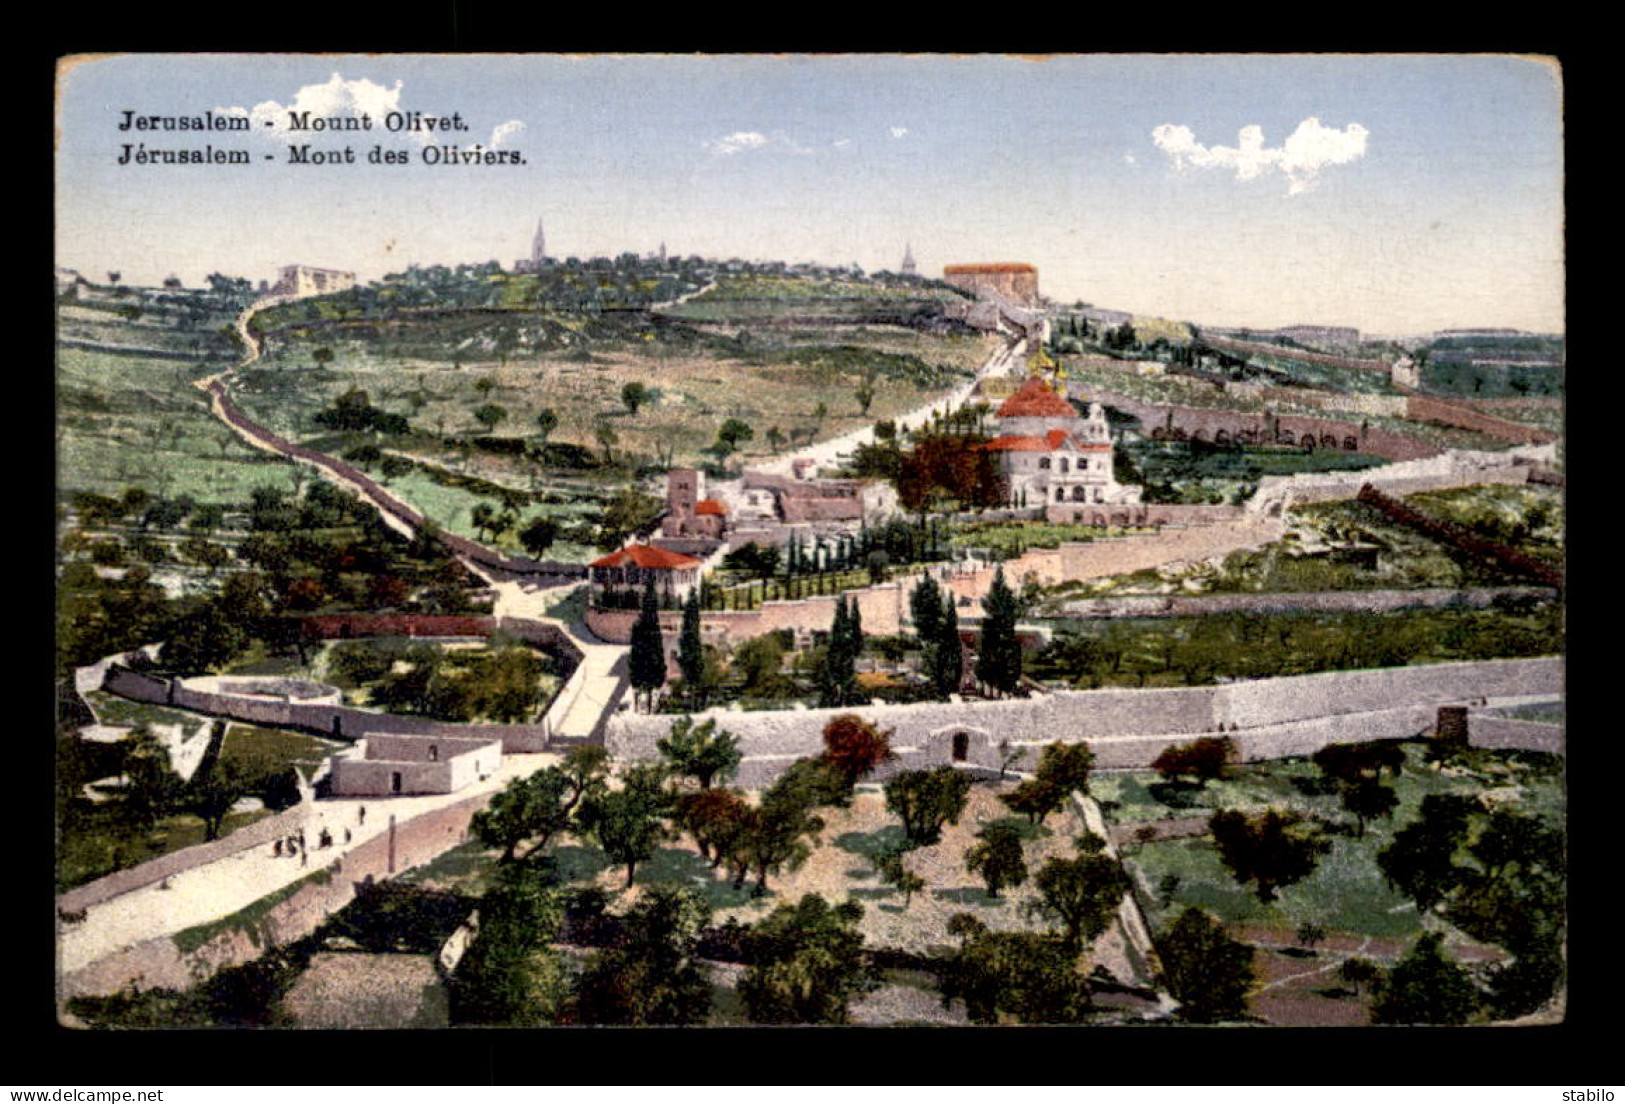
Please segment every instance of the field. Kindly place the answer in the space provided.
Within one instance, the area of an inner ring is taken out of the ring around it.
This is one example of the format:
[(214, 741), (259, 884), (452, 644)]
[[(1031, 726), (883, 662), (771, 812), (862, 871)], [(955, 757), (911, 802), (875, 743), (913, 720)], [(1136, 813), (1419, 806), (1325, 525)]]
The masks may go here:
[[(1433, 918), (1424, 928), (1411, 901), (1386, 883), (1375, 856), (1392, 841), (1394, 832), (1415, 820), (1423, 796), (1434, 793), (1493, 794), (1524, 811), (1561, 822), (1564, 816), (1562, 761), (1530, 753), (1473, 751), (1463, 766), (1442, 768), (1430, 760), (1425, 743), (1407, 743), (1405, 768), (1392, 784), (1401, 802), (1391, 818), (1372, 821), (1363, 836), (1355, 835), (1353, 817), (1341, 810), (1337, 798), (1321, 791), (1319, 771), (1305, 759), (1289, 759), (1232, 768), (1232, 777), (1198, 790), (1164, 784), (1153, 771), (1134, 771), (1095, 776), (1091, 785), (1113, 828), (1153, 930), (1158, 930), (1187, 905), (1217, 914), (1241, 939), (1275, 947), (1259, 957), (1268, 983), (1302, 973), (1302, 981), (1255, 992), (1253, 1009), (1274, 1022), (1344, 1022), (1351, 993), (1337, 990), (1329, 971), (1349, 953), (1391, 963), (1424, 931), (1441, 927)], [(1281, 889), (1277, 901), (1265, 905), (1232, 878), (1207, 834), (1206, 821), (1219, 808), (1259, 809), (1264, 807), (1289, 808), (1347, 825), (1347, 832), (1331, 836), (1332, 847), (1307, 880)], [(1452, 958), (1472, 960), (1500, 957), (1500, 950), (1478, 944), (1444, 924)], [(1302, 924), (1317, 924), (1328, 932), (1327, 944), (1318, 955), (1291, 946)], [(1139, 842), (1142, 832), (1175, 837)], [(1349, 1022), (1366, 1022), (1362, 1013)]]
[[(1085, 826), (1068, 807), (1036, 828), (1013, 816), (997, 797), (1014, 789), (1015, 782), (976, 784), (959, 825), (946, 825), (940, 843), (908, 852), (904, 864), (927, 883), (906, 902), (901, 892), (880, 883), (869, 857), (904, 840), (896, 817), (886, 812), (880, 788), (862, 785), (850, 809), (818, 809), (826, 824), (806, 862), (799, 869), (769, 876), (766, 896), (752, 895), (753, 879), (737, 890), (722, 870), (713, 870), (684, 839), (671, 840), (638, 868), (632, 891), (626, 891), (626, 868), (611, 863), (592, 840), (567, 837), (551, 849), (559, 876), (570, 886), (596, 885), (615, 897), (655, 885), (682, 885), (697, 891), (713, 909), (712, 924), (757, 922), (779, 905), (813, 892), (835, 903), (850, 898), (863, 904), (861, 927), (866, 947), (931, 957), (951, 951), (958, 942), (946, 929), (954, 914), (969, 913), (993, 930), (1044, 930), (1048, 924), (1028, 908), (1037, 896), (1031, 880), (990, 899), (981, 880), (964, 869), (963, 856), (983, 824), (1002, 820), (1018, 825), (1024, 838), (1024, 859), (1034, 873), (1047, 857), (1072, 857), (1074, 838)], [(886, 986), (855, 1009), (858, 1022), (913, 1020), (964, 1022), (962, 1009), (945, 1016), (929, 973), (889, 970)], [(470, 841), (398, 880), (429, 889), (475, 895), (492, 887), (497, 855)], [(1091, 953), (1095, 962), (1132, 985), (1142, 967), (1129, 958), (1114, 931), (1101, 938)], [(746, 1022), (728, 1013), (731, 1001), (719, 1001), (714, 1022)], [(715, 966), (719, 980), (732, 977), (739, 967)]]
[[(1560, 820), (1564, 817), (1562, 763), (1534, 753), (1475, 752), (1466, 767), (1441, 768), (1431, 762), (1424, 742), (1405, 743), (1406, 766), (1393, 784), (1401, 803), (1391, 818), (1371, 822), (1364, 837), (1334, 836), (1332, 849), (1308, 880), (1282, 889), (1278, 900), (1267, 906), (1233, 880), (1206, 834), (1205, 822), (1218, 808), (1289, 808), (1353, 826), (1353, 817), (1340, 810), (1337, 797), (1317, 792), (1321, 772), (1305, 759), (1293, 758), (1233, 767), (1231, 777), (1196, 791), (1164, 784), (1153, 771), (1131, 771), (1097, 775), (1091, 785), (1124, 849), (1125, 863), (1137, 873), (1152, 927), (1187, 904), (1206, 908), (1230, 922), (1295, 926), (1308, 921), (1361, 937), (1409, 939), (1421, 930), (1413, 905), (1386, 885), (1375, 863), (1375, 854), (1391, 842), (1394, 831), (1415, 820), (1422, 798), (1431, 793), (1477, 794), (1493, 790), (1515, 801), (1525, 811)], [(1161, 825), (1165, 831), (1177, 823), (1189, 824), (1185, 838), (1135, 843), (1138, 830)], [(1160, 889), (1170, 874), (1180, 879), (1170, 901)]]
[(82, 490), (113, 494), (133, 484), (170, 497), (189, 495), (201, 502), (234, 503), (246, 500), (254, 487), (265, 485), (287, 488), (294, 486), (294, 465), (246, 445), (211, 415), (202, 392), (190, 384), (208, 369), (184, 362), (67, 348), (58, 349), (58, 494)]
[(1025, 662), (1025, 673), (1051, 686), (1080, 688), (1209, 685), (1221, 680), (1277, 677), (1326, 671), (1561, 654), (1563, 649), (1562, 607), (1550, 603), (1526, 609), (1412, 609), (1380, 614), (1364, 610), (1329, 612), (1242, 612), (1179, 617), (1102, 619), (1078, 617), (1042, 619), (1054, 632), (1050, 644)]
[[(680, 463), (700, 462), (726, 418), (739, 418), (755, 431), (735, 462), (773, 456), (768, 430), (776, 428), (785, 441), (832, 437), (915, 408), (937, 393), (909, 380), (882, 375), (874, 381), (875, 394), (865, 415), (855, 394), (864, 376), (848, 367), (817, 363), (817, 348), (850, 346), (945, 367), (947, 384), (967, 377), (991, 350), (991, 338), (934, 337), (897, 327), (867, 327), (863, 333), (840, 330), (814, 335), (814, 342), (765, 344), (744, 356), (700, 356), (665, 343), (597, 345), (586, 361), (563, 354), (520, 359), (471, 358), (454, 364), (382, 360), (364, 346), (333, 343), (335, 361), (321, 372), (308, 368), (311, 349), (325, 337), (284, 345), (262, 365), (245, 372), (241, 400), (248, 414), (281, 432), (301, 436), (314, 432), (313, 415), (338, 395), (355, 387), (366, 391), (376, 406), (406, 414), (418, 429), (441, 436), (502, 435), (536, 439), (536, 415), (548, 408), (559, 418), (549, 441), (578, 445), (599, 455), (670, 456)], [(653, 392), (634, 415), (623, 402), (622, 390), (634, 382)], [(474, 415), (487, 402), (503, 409), (504, 417), (490, 432)]]

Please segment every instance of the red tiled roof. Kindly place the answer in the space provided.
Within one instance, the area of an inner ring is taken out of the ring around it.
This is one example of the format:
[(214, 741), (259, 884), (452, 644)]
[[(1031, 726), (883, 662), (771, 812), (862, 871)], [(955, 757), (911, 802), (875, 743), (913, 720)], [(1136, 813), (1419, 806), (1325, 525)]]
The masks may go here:
[(1026, 451), (1049, 452), (1055, 448), (1044, 438), (1035, 436), (1003, 435), (985, 444), (983, 448), (990, 451)]
[(723, 504), (718, 500), (708, 498), (697, 503), (695, 510), (696, 515), (705, 515), (726, 516), (726, 510)]
[(943, 268), (945, 275), (964, 274), (1035, 273), (1036, 269), (1032, 265), (1024, 263), (988, 263), (984, 264), (970, 264), (948, 265)]
[(997, 413), (999, 418), (1022, 417), (1042, 417), (1077, 418), (1077, 413), (1067, 400), (1052, 390), (1039, 377), (1030, 377), (1021, 387), (1001, 405)]
[(1067, 441), (1069, 436), (1065, 430), (1059, 429), (1052, 429), (1044, 436), (1052, 449), (1058, 449)]
[(690, 556), (646, 545), (632, 544), (591, 563), (589, 567), (621, 567), (631, 564), (640, 568), (663, 570), (673, 570), (697, 567), (702, 561)]

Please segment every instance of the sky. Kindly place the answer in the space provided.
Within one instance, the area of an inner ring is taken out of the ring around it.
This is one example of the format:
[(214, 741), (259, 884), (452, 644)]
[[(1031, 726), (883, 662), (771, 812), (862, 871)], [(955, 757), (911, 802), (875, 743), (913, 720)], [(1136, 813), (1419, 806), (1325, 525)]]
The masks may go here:
[[(539, 217), (553, 257), (653, 251), (897, 269), (908, 245), (925, 276), (957, 262), (1024, 261), (1038, 267), (1041, 292), (1054, 299), (1223, 326), (1343, 325), (1382, 335), (1489, 326), (1558, 333), (1564, 312), (1562, 77), (1553, 60), (1499, 55), (1085, 55), (1032, 59), (1004, 56), (129, 55), (76, 60), (58, 75), (56, 261), (99, 280), (112, 269), (130, 283), (154, 284), (173, 274), (194, 285), (212, 271), (269, 280), (283, 263), (354, 270), (364, 281), (407, 266), (525, 258)], [(147, 149), (244, 149), (250, 165), (118, 164), (144, 144)], [(251, 131), (120, 130), (127, 115), (246, 118)], [(429, 148), (494, 149), (523, 164), (425, 164)], [(371, 131), (291, 132), (290, 110), (319, 117), (372, 119)], [(387, 131), (389, 112), (460, 118), (466, 131)], [(357, 164), (290, 164), (290, 146), (354, 150)], [(369, 165), (372, 148), (405, 157), (405, 164)]]

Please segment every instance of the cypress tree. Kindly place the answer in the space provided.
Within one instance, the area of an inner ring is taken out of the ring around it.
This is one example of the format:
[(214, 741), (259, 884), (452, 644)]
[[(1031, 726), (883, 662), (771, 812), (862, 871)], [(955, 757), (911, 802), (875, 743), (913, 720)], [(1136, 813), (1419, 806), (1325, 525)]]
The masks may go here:
[(1020, 684), (1022, 657), (1015, 630), (1018, 613), (1017, 598), (1005, 582), (1003, 570), (1000, 566), (983, 602), (984, 617), (976, 673), (978, 680), (1002, 694), (1012, 694)]
[(928, 653), (939, 636), (939, 624), (941, 613), (941, 590), (931, 576), (926, 576), (911, 594), (910, 603), (911, 613), (917, 638)]
[(685, 688), (691, 700), (703, 709), (703, 689), (704, 659), (700, 623), (700, 608), (698, 590), (693, 590), (685, 603), (678, 649), (678, 662)]
[(632, 629), (630, 645), (629, 668), (630, 679), (635, 692), (642, 694), (646, 703), (652, 698), (652, 694), (665, 684), (666, 668), (663, 639), (659, 623), (658, 602), (652, 579), (647, 584), (643, 595), (639, 617)]
[(958, 690), (962, 671), (963, 659), (962, 645), (959, 635), (957, 611), (953, 592), (949, 590), (942, 593), (940, 614), (937, 624), (937, 635), (934, 648), (930, 651), (931, 663), (929, 674), (938, 695), (945, 698)]
[(844, 705), (851, 692), (855, 677), (856, 642), (860, 631), (854, 623), (855, 610), (851, 609), (844, 595), (837, 602), (822, 674), (822, 689), (821, 704), (827, 707)]

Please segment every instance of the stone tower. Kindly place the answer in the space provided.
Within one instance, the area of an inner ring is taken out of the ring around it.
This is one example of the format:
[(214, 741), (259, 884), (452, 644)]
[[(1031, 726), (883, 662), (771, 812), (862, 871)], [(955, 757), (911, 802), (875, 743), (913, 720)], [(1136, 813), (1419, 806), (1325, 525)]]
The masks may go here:
[(545, 236), (543, 222), (540, 218), (533, 241), (531, 260), (533, 266), (540, 269), (546, 257)]
[(916, 263), (911, 250), (911, 244), (906, 244), (903, 258), (901, 266), (901, 274), (905, 276), (917, 276), (918, 274)]

